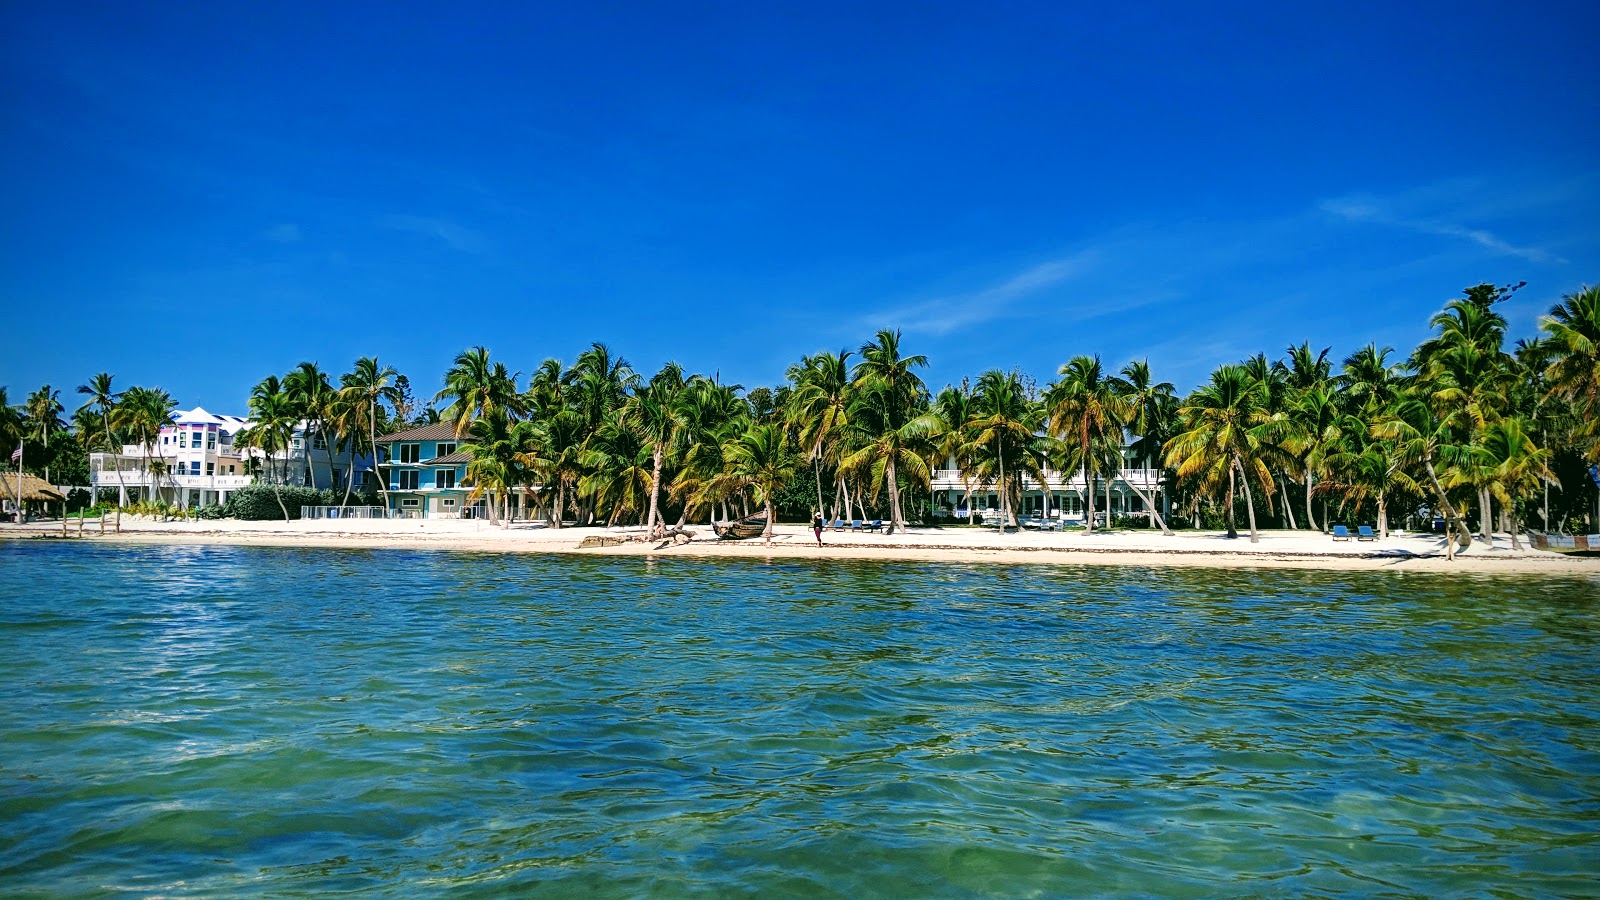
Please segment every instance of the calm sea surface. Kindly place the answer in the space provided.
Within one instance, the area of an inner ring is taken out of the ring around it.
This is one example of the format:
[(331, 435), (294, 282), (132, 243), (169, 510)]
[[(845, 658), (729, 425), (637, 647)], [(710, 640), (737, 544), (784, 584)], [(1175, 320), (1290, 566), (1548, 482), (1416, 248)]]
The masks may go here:
[(1388, 574), (685, 560), (192, 547), (129, 547), (0, 541), (0, 895), (20, 897), (572, 896), (576, 897), (1595, 896), (1600, 883), (1600, 583), (1576, 579), (1434, 577)]

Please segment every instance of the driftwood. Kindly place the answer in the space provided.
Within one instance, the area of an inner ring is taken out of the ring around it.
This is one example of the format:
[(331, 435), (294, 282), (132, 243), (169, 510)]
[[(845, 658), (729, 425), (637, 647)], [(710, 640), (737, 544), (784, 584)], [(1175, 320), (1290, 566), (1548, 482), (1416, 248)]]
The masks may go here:
[(671, 528), (658, 535), (643, 534), (621, 535), (594, 535), (583, 538), (577, 549), (586, 549), (621, 546), (630, 543), (651, 542), (660, 541), (659, 549), (672, 545), (693, 542), (695, 532), (681, 528)]

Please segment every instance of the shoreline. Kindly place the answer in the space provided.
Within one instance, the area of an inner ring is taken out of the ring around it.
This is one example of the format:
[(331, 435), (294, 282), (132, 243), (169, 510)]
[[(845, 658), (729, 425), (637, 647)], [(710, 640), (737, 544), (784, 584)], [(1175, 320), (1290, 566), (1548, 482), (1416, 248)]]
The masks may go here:
[[(153, 522), (124, 519), (122, 533), (99, 535), (97, 522), (86, 523), (82, 538), (72, 529), (62, 538), (59, 523), (0, 526), (0, 540), (81, 540), (104, 544), (181, 544), (339, 549), (425, 549), (466, 552), (705, 558), (860, 560), (970, 564), (1111, 566), (1413, 572), (1480, 575), (1550, 575), (1600, 578), (1600, 559), (1572, 557), (1549, 551), (1510, 551), (1508, 535), (1497, 535), (1492, 548), (1479, 541), (1453, 561), (1445, 559), (1440, 540), (1430, 535), (1393, 536), (1380, 543), (1335, 542), (1318, 532), (1263, 532), (1261, 543), (1251, 544), (1245, 534), (1233, 540), (1213, 532), (1181, 532), (1169, 537), (1156, 532), (1130, 531), (1001, 534), (970, 528), (918, 528), (894, 535), (824, 532), (824, 546), (818, 549), (806, 525), (778, 525), (770, 546), (759, 539), (719, 542), (704, 525), (690, 527), (696, 538), (686, 543), (643, 541), (640, 528), (551, 528), (520, 523), (508, 529), (482, 522), (347, 521), (299, 520), (292, 522)], [(627, 541), (615, 546), (581, 548), (584, 538), (602, 537)]]

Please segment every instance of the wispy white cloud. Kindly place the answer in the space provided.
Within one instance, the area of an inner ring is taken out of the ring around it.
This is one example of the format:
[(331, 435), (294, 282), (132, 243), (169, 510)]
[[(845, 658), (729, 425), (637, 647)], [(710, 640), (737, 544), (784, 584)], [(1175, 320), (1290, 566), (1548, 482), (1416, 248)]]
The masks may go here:
[(1465, 239), (1497, 254), (1521, 257), (1535, 263), (1549, 263), (1564, 264), (1567, 260), (1545, 249), (1531, 246), (1518, 246), (1499, 237), (1486, 229), (1470, 227), (1441, 217), (1405, 213), (1396, 208), (1397, 204), (1378, 198), (1359, 195), (1323, 201), (1319, 206), (1322, 211), (1349, 222), (1361, 222), (1404, 229), (1418, 233)]
[(1070, 256), (1033, 265), (1001, 281), (971, 292), (932, 298), (878, 311), (867, 318), (874, 323), (888, 322), (910, 333), (943, 335), (1009, 315), (1016, 301), (1039, 293), (1083, 274), (1091, 268), (1097, 255), (1093, 251), (1083, 251)]
[(388, 215), (379, 218), (376, 223), (381, 227), (435, 238), (453, 249), (470, 254), (484, 254), (489, 252), (489, 241), (483, 234), (445, 219), (411, 215)]

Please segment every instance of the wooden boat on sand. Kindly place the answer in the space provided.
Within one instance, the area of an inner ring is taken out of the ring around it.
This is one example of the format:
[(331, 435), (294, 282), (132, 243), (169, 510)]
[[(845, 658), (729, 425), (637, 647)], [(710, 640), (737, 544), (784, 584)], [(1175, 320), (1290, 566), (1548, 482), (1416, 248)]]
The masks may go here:
[(742, 540), (761, 536), (766, 528), (767, 520), (765, 514), (746, 517), (732, 522), (720, 523), (713, 522), (712, 527), (714, 532), (719, 539), (732, 540)]

